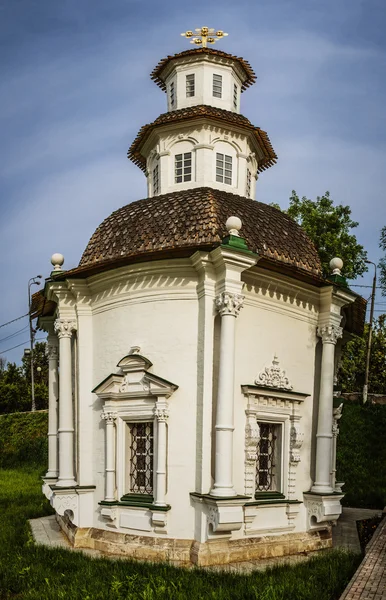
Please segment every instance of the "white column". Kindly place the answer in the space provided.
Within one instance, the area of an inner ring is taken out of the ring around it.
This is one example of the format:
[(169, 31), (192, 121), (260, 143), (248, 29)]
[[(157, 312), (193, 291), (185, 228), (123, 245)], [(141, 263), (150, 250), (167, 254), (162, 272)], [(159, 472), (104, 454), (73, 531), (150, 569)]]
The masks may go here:
[(315, 482), (311, 489), (312, 492), (324, 494), (328, 494), (334, 491), (331, 485), (332, 430), (333, 416), (333, 401), (334, 367), (335, 363), (334, 358), (336, 341), (342, 336), (342, 328), (335, 325), (325, 325), (318, 328), (318, 334), (322, 339), (323, 346), (322, 352), (318, 420), (316, 439), (316, 459)]
[(58, 478), (58, 400), (59, 394), (58, 383), (58, 341), (57, 337), (53, 335), (49, 335), (47, 339), (48, 369), (48, 401), (49, 405), (48, 424), (48, 470), (46, 474), (47, 478)]
[(167, 447), (167, 422), (169, 414), (166, 403), (161, 405), (157, 403), (155, 413), (158, 427), (157, 432), (157, 456), (156, 479), (156, 495), (154, 504), (158, 506), (165, 506), (166, 504), (165, 500), (166, 492), (166, 469)]
[(215, 428), (215, 441), (216, 445), (215, 458), (215, 482), (210, 494), (214, 496), (228, 497), (238, 495), (233, 487), (232, 466), (233, 457), (234, 403), (234, 370), (235, 348), (235, 323), (243, 302), (244, 297), (239, 294), (234, 294), (227, 292), (222, 292), (216, 299), (216, 306), (220, 313), (221, 317), (220, 351), (219, 364), (219, 374), (217, 404)]
[(116, 417), (116, 413), (109, 411), (102, 414), (102, 418), (106, 421), (106, 465), (105, 472), (106, 470), (105, 491), (105, 501), (115, 501), (115, 436), (114, 425)]
[(74, 473), (74, 412), (72, 394), (72, 375), (71, 342), (72, 332), (77, 329), (75, 321), (62, 319), (55, 320), (55, 331), (57, 332), (59, 340), (59, 366), (60, 370), (59, 389), (59, 428), (58, 432), (59, 438), (59, 476), (57, 486), (67, 487), (76, 485)]

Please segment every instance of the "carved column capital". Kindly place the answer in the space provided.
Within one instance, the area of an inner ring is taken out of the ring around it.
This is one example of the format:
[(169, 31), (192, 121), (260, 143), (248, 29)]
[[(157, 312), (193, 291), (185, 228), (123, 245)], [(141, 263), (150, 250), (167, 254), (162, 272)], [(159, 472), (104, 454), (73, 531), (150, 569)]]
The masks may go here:
[(231, 315), (237, 317), (240, 311), (243, 306), (244, 296), (240, 294), (233, 294), (229, 292), (223, 292), (215, 298), (215, 305), (221, 316), (227, 315)]
[(157, 407), (155, 410), (155, 415), (159, 423), (160, 422), (167, 422), (167, 421), (169, 417), (169, 411), (167, 407)]
[(318, 336), (322, 338), (322, 343), (336, 344), (339, 338), (341, 338), (343, 334), (343, 328), (335, 325), (325, 325), (318, 327), (317, 332)]
[(113, 424), (115, 421), (117, 417), (117, 413), (112, 411), (106, 411), (101, 414), (101, 418), (105, 420), (106, 422), (106, 424)]
[(56, 319), (54, 325), (54, 329), (57, 334), (59, 339), (62, 338), (67, 338), (65, 337), (71, 338), (73, 331), (76, 331), (77, 327), (76, 321), (74, 320), (60, 319)]
[(54, 360), (58, 360), (58, 346), (53, 344), (47, 344), (46, 350), (47, 352), (47, 356), (49, 360), (53, 359)]

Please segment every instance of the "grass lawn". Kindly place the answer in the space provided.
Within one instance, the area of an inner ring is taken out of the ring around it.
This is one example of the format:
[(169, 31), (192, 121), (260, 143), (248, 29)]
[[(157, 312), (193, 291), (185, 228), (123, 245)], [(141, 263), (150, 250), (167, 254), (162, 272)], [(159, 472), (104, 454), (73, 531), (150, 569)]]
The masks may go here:
[(75, 552), (59, 549), (51, 549), (34, 545), (27, 520), (52, 513), (51, 508), (41, 493), (39, 471), (31, 469), (0, 470), (0, 599), (34, 599), (39, 600), (63, 598), (73, 600), (103, 599), (178, 600), (188, 599), (203, 600), (213, 599), (224, 600), (337, 600), (361, 560), (359, 556), (339, 551), (332, 551), (313, 558), (308, 562), (289, 567), (275, 567), (263, 572), (256, 572), (250, 575), (236, 575), (192, 569), (175, 568), (164, 564), (158, 565), (100, 558), (90, 558)]

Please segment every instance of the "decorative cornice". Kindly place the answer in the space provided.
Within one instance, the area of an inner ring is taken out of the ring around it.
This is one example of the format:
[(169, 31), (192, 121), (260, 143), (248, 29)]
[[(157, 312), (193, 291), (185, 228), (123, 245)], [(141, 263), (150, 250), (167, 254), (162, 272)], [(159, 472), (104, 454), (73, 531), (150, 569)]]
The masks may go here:
[(56, 319), (54, 325), (54, 329), (57, 334), (59, 339), (62, 338), (71, 338), (73, 331), (76, 331), (77, 325), (75, 320)]
[(287, 390), (291, 390), (294, 388), (290, 383), (285, 371), (280, 369), (278, 358), (277, 358), (276, 353), (270, 367), (265, 367), (264, 371), (259, 374), (255, 381), (256, 385), (260, 385), (271, 388), (282, 389)]
[(229, 292), (221, 292), (215, 299), (215, 305), (221, 316), (227, 315), (231, 315), (237, 317), (240, 311), (243, 306), (244, 296), (240, 294), (233, 294)]
[(334, 325), (326, 325), (318, 327), (317, 332), (318, 336), (321, 337), (323, 344), (328, 343), (332, 344), (336, 344), (339, 338), (341, 338), (343, 334), (343, 330), (342, 327)]

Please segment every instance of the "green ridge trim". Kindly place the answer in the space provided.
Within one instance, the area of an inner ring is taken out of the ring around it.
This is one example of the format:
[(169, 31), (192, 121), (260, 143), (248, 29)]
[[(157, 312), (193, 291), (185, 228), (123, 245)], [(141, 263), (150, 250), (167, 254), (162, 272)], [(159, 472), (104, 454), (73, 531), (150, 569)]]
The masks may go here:
[(143, 508), (154, 511), (167, 512), (171, 509), (171, 505), (160, 506), (150, 503), (141, 502), (119, 501), (100, 501), (98, 504), (102, 506), (111, 506), (109, 507), (118, 506), (128, 506), (134, 508)]
[(241, 495), (225, 497), (220, 496), (222, 497), (215, 496), (208, 494), (203, 494), (196, 492), (190, 492), (190, 496), (198, 497), (199, 498), (213, 500), (217, 501), (224, 500), (243, 500), (243, 499), (247, 500), (251, 498), (251, 496)]
[(332, 274), (327, 277), (328, 281), (338, 284), (344, 287), (349, 288), (346, 278), (341, 275), (336, 274)]
[(281, 493), (277, 492), (256, 492), (255, 495), (255, 499), (258, 500), (283, 499), (285, 499), (285, 495)]
[(82, 485), (66, 486), (50, 485), (51, 490), (80, 490), (85, 489), (85, 490), (89, 489), (91, 490), (96, 489), (96, 485), (86, 485), (80, 486)]
[(246, 503), (245, 506), (253, 506), (266, 505), (287, 504), (302, 504), (302, 501), (297, 500), (279, 499), (273, 500), (275, 499), (272, 499), (268, 500), (261, 500), (249, 502)]

